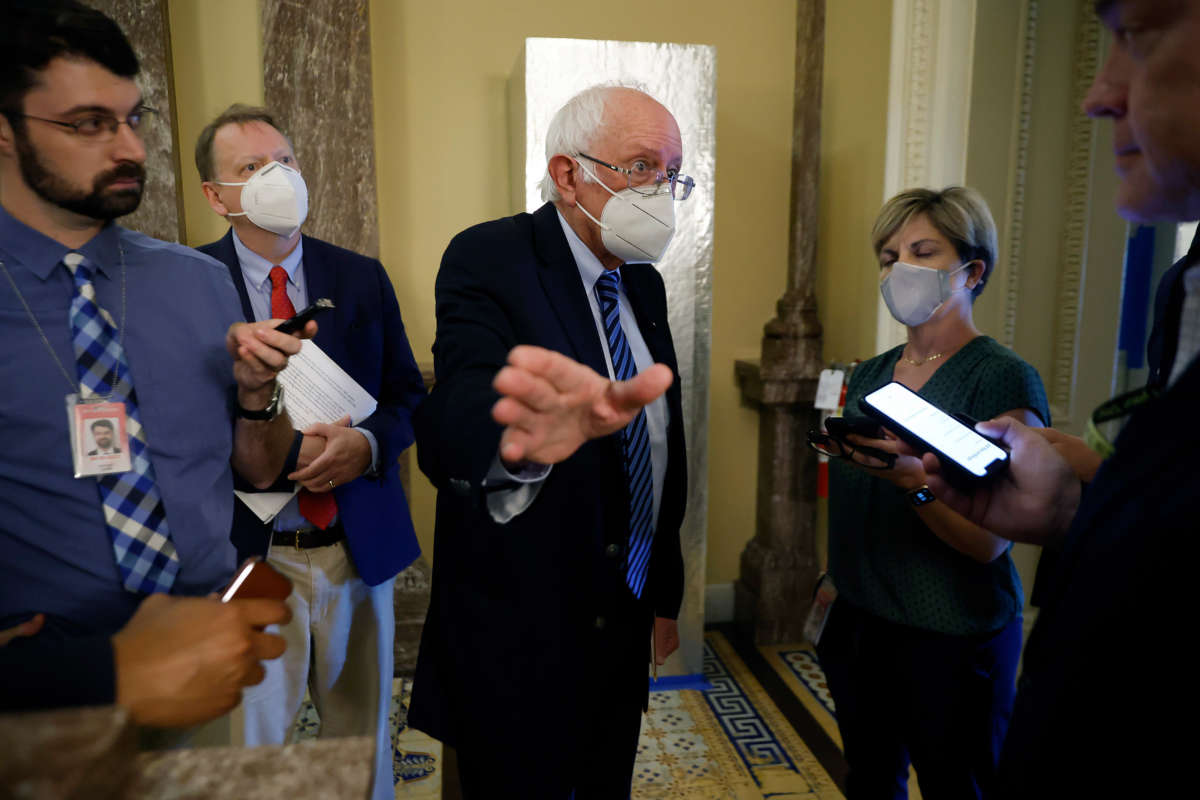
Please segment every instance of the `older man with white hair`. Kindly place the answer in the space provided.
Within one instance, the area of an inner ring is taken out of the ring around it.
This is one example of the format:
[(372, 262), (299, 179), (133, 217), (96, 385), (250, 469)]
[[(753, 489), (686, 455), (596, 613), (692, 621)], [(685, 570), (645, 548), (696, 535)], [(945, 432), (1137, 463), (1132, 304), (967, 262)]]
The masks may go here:
[(455, 237), (446, 250), (436, 284), (435, 388), (415, 418), (420, 466), (438, 488), (433, 594), (417, 668), (409, 723), (455, 747), (465, 797), (626, 798), (629, 793), (650, 663), (661, 664), (678, 645), (676, 622), (684, 585), (679, 533), (686, 500), (685, 454), (679, 383), (662, 278), (650, 263), (660, 259), (674, 232), (674, 205), (688, 198), (694, 183), (679, 172), (683, 155), (679, 128), (669, 111), (640, 90), (606, 85), (586, 90), (570, 100), (550, 122), (542, 208), (473, 227)]

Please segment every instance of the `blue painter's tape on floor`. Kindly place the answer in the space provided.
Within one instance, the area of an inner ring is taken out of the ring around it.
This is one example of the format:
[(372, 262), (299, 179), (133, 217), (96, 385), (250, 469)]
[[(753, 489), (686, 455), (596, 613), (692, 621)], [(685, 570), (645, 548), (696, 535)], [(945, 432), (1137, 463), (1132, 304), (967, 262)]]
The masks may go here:
[(707, 691), (713, 688), (712, 684), (704, 678), (703, 674), (692, 674), (694, 675), (668, 676), (649, 680), (649, 691), (654, 692), (676, 690), (688, 690)]

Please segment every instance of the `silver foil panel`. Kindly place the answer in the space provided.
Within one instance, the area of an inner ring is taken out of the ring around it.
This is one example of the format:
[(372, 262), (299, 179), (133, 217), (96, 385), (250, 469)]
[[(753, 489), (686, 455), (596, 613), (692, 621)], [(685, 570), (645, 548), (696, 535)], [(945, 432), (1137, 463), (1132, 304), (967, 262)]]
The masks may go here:
[(543, 205), (538, 185), (546, 169), (545, 136), (552, 116), (573, 94), (598, 83), (614, 83), (641, 88), (664, 104), (674, 115), (682, 132), (683, 172), (695, 178), (696, 189), (687, 201), (676, 205), (677, 231), (665, 257), (657, 266), (666, 283), (670, 324), (680, 368), (688, 454), (689, 501), (681, 536), (685, 568), (685, 595), (680, 614), (681, 652), (668, 662), (669, 674), (698, 674), (702, 672), (706, 538), (707, 447), (706, 432), (709, 398), (715, 157), (716, 48), (702, 45), (543, 38), (527, 38), (510, 83), (513, 192), (515, 210), (533, 210)]

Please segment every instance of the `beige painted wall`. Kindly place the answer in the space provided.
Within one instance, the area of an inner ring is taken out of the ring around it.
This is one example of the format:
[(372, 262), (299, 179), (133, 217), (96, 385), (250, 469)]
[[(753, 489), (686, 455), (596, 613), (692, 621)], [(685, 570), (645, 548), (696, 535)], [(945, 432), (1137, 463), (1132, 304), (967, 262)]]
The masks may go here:
[[(855, 0), (827, 3), (825, 67), (823, 85), (819, 230), (817, 282), (818, 315), (823, 327), (824, 360), (845, 362), (874, 356), (878, 297), (878, 269), (869, 244), (869, 233), (883, 200), (886, 145), (892, 2), (888, 0)], [(818, 501), (817, 551), (822, 564), (827, 552), (827, 503)]]
[(168, 0), (176, 99), (176, 121), (179, 142), (186, 237), (186, 243), (193, 246), (205, 244), (223, 236), (228, 228), (227, 223), (211, 211), (202, 195), (193, 157), (196, 139), (204, 125), (235, 101), (259, 105), (263, 102), (262, 55), (258, 3), (254, 0)]
[(827, 36), (824, 74), (817, 290), (819, 316), (823, 326), (825, 360), (845, 362), (874, 356), (879, 271), (869, 243), (870, 230), (883, 201), (886, 140), (892, 3), (888, 0), (855, 0), (827, 3)]

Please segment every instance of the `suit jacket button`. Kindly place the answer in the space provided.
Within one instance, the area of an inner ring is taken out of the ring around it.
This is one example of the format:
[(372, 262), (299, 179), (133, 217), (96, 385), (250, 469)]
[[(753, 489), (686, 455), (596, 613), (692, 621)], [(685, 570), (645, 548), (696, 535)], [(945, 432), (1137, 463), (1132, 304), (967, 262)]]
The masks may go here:
[(613, 543), (615, 544), (609, 544), (605, 549), (605, 555), (610, 558), (615, 558), (619, 556), (621, 551), (620, 545)]
[(451, 479), (449, 482), (452, 490), (457, 494), (464, 497), (470, 493), (470, 484), (468, 481), (461, 479)]
[(597, 616), (594, 622), (594, 627), (598, 630), (603, 630), (606, 625), (606, 619), (602, 616)]

